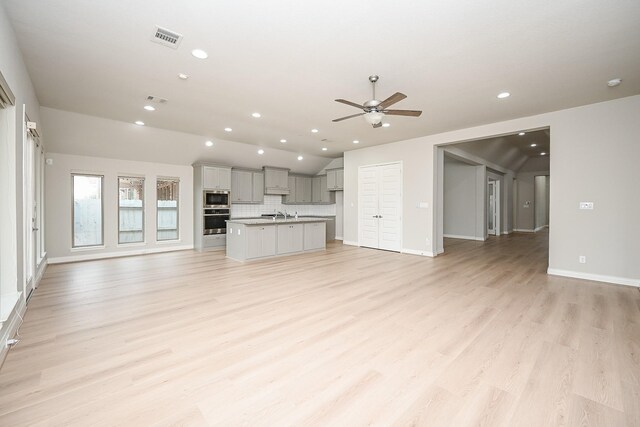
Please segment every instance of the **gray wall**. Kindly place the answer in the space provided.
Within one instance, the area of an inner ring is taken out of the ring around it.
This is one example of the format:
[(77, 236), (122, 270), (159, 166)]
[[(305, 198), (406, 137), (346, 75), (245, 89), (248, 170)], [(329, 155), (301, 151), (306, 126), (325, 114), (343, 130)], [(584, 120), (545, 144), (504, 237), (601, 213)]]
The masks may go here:
[[(359, 166), (401, 160), (404, 166), (404, 212), (403, 247), (420, 253), (431, 254), (437, 253), (437, 217), (434, 204), (438, 190), (435, 185), (438, 175), (435, 159), (435, 146), (486, 137), (513, 133), (524, 129), (550, 128), (552, 154), (550, 158), (550, 171), (554, 178), (550, 190), (550, 250), (549, 269), (555, 273), (586, 276), (622, 283), (638, 284), (640, 280), (640, 264), (634, 261), (640, 251), (640, 222), (636, 219), (640, 208), (640, 198), (628, 196), (637, 193), (637, 160), (640, 156), (638, 137), (640, 132), (640, 95), (625, 98), (439, 134), (378, 146), (345, 152), (345, 242), (358, 242), (358, 223), (357, 208), (358, 200), (357, 171)], [(594, 211), (579, 211), (579, 201), (594, 201)], [(586, 255), (589, 262), (583, 265), (578, 262), (578, 255)], [(429, 209), (418, 208), (419, 202), (428, 202)]]
[(446, 237), (453, 237), (473, 239), (483, 236), (478, 231), (476, 227), (476, 215), (478, 207), (476, 198), (477, 186), (476, 172), (477, 166), (471, 165), (446, 157), (445, 157), (444, 180), (444, 233)]
[(534, 199), (535, 211), (535, 230), (548, 225), (548, 214), (549, 210), (548, 197), (548, 191), (547, 176), (535, 176), (534, 187), (535, 185), (535, 195)]

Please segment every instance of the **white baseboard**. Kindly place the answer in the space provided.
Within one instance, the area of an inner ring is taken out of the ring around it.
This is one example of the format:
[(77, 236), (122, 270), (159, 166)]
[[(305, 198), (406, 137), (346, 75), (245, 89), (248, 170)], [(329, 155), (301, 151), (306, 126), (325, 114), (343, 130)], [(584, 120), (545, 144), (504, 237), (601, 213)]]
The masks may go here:
[(594, 274), (572, 271), (558, 269), (548, 268), (547, 273), (551, 275), (574, 278), (602, 282), (636, 287), (640, 287), (640, 279), (635, 279), (612, 276)]
[(6, 345), (7, 340), (14, 337), (21, 323), (20, 317), (24, 317), (26, 310), (25, 298), (21, 296), (11, 314), (7, 320), (1, 324), (0, 333), (0, 369), (10, 349)]
[(359, 246), (358, 242), (355, 241), (343, 240), (343, 244), (346, 245), (355, 246)]
[(335, 236), (335, 240), (338, 240), (343, 241), (343, 236)]
[(189, 250), (193, 249), (193, 245), (179, 245), (181, 246), (162, 247), (143, 249), (128, 251), (122, 251), (103, 253), (96, 253), (92, 254), (57, 257), (50, 258), (48, 261), (49, 264), (55, 264), (102, 259), (140, 255), (176, 251)]
[(432, 257), (436, 256), (432, 253), (434, 252), (426, 251), (416, 250), (404, 248), (399, 251), (404, 254), (418, 255), (421, 256)]
[(443, 237), (448, 238), (459, 239), (472, 240), (481, 241), (485, 241), (486, 239), (481, 237), (471, 236), (458, 235), (448, 234), (444, 234)]
[(515, 229), (512, 231), (517, 232), (521, 232), (532, 233), (535, 231), (532, 229)]
[(534, 232), (537, 232), (547, 227), (548, 226), (544, 225), (539, 227), (538, 227), (534, 229)]

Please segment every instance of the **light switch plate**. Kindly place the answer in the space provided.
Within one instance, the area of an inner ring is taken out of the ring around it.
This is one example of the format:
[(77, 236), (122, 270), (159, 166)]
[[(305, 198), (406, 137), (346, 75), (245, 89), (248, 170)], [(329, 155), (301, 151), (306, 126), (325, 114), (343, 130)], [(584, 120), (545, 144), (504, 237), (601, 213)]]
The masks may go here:
[(579, 205), (579, 209), (582, 210), (593, 210), (594, 208), (594, 203), (592, 202), (580, 202)]

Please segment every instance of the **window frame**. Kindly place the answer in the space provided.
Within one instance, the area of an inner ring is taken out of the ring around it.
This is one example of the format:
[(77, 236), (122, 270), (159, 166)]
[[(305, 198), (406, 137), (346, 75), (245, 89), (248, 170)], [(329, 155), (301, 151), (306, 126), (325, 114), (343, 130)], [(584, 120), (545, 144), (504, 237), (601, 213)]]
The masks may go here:
[[(146, 202), (146, 176), (124, 175), (119, 175), (117, 178), (117, 210), (118, 214), (117, 231), (117, 244), (125, 246), (130, 245), (138, 245), (146, 243), (146, 223), (145, 218), (146, 210), (145, 206)], [(124, 242), (120, 240), (121, 235), (120, 224), (121, 217), (120, 196), (120, 179), (137, 179), (142, 180), (142, 192), (141, 196), (142, 208), (142, 226), (141, 230), (142, 236), (142, 240), (138, 241)]]
[[(99, 174), (83, 173), (71, 173), (71, 213), (71, 249), (94, 248), (104, 247), (104, 175)], [(85, 245), (75, 245), (75, 177), (77, 176), (100, 178), (101, 222), (101, 241), (99, 244)]]
[[(172, 177), (156, 177), (156, 238), (156, 242), (174, 242), (180, 240), (180, 195), (181, 192), (180, 187), (180, 178)], [(171, 181), (177, 184), (176, 211), (176, 230), (177, 234), (176, 238), (168, 239), (158, 239), (159, 229), (159, 222), (160, 210), (158, 205), (159, 201), (157, 195), (157, 185), (159, 181)]]

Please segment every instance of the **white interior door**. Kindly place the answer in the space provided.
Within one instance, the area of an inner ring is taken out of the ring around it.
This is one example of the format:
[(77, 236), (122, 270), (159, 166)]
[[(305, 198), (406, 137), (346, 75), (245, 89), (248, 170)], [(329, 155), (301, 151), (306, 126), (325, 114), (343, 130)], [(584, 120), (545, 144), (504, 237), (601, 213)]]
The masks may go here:
[(401, 168), (399, 164), (379, 166), (378, 176), (379, 182), (379, 216), (378, 220), (379, 230), (379, 248), (394, 251), (401, 251), (401, 210), (402, 206), (401, 181)]
[(368, 247), (394, 251), (401, 251), (402, 217), (402, 171), (400, 163), (359, 168), (359, 202), (360, 206), (359, 235), (359, 245)]
[(23, 165), (24, 201), (24, 225), (24, 262), (25, 284), (25, 292), (28, 296), (34, 285), (33, 279), (36, 259), (35, 231), (36, 233), (35, 202), (35, 170), (34, 166), (35, 148), (35, 141), (31, 134), (27, 132), (27, 136), (23, 154), (24, 161)]
[(378, 248), (379, 242), (378, 219), (379, 199), (379, 187), (378, 170), (375, 166), (374, 167), (361, 168), (359, 172), (359, 197), (360, 211), (359, 226), (360, 230), (359, 237), (359, 245), (368, 247)]

